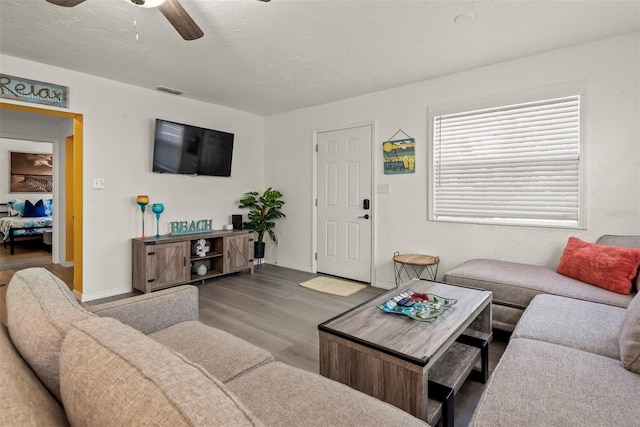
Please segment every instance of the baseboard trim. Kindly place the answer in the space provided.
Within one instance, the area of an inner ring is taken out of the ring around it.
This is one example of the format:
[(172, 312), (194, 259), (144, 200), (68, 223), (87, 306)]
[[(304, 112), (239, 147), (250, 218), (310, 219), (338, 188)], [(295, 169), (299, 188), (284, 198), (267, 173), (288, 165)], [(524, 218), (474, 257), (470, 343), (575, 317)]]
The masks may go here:
[(392, 289), (396, 287), (395, 282), (391, 282), (381, 281), (377, 280), (375, 284), (372, 284), (373, 287), (385, 289)]
[(118, 288), (113, 288), (96, 292), (91, 292), (75, 293), (77, 298), (79, 294), (79, 300), (84, 303), (95, 300), (124, 294), (128, 294), (132, 292), (132, 286), (123, 286)]
[(277, 260), (272, 259), (268, 258), (264, 258), (263, 261), (265, 263), (279, 266), (285, 268), (312, 273), (313, 273), (311, 266), (304, 266), (292, 264), (283, 263)]

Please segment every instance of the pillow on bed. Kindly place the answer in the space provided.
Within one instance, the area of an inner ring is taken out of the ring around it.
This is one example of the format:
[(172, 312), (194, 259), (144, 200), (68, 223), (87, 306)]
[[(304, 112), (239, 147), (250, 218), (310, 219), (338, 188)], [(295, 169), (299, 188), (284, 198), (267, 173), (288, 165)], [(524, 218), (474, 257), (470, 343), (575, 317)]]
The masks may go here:
[(24, 217), (42, 217), (46, 216), (44, 203), (41, 198), (34, 206), (31, 201), (27, 200), (25, 201), (24, 208), (22, 215)]
[(51, 199), (45, 199), (44, 201), (43, 199), (45, 211), (45, 216), (52, 216), (52, 214), (53, 206), (52, 208), (53, 200)]
[(17, 199), (14, 199), (7, 202), (7, 204), (9, 216), (21, 216), (23, 212), (25, 202), (26, 201)]

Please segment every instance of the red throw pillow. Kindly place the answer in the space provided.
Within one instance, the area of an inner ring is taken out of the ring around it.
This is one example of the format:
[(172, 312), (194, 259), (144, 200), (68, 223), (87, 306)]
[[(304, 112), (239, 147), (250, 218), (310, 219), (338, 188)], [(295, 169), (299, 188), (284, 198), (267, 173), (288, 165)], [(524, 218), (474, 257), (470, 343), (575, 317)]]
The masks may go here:
[(640, 265), (640, 249), (610, 246), (588, 243), (574, 237), (570, 237), (559, 262), (557, 269), (557, 273), (621, 294), (630, 294), (632, 287), (632, 282), (638, 273)]

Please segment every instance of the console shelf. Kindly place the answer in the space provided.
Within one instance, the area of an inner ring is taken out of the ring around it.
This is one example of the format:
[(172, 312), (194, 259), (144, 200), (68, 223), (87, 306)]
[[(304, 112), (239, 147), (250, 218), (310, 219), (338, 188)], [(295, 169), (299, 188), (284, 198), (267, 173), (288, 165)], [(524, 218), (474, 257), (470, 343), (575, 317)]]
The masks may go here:
[[(148, 237), (144, 239), (138, 238), (132, 239), (132, 278), (133, 288), (145, 293), (172, 286), (184, 284), (244, 270), (249, 270), (252, 275), (254, 271), (253, 260), (253, 231), (249, 230), (232, 230), (174, 236)], [(196, 254), (197, 241), (201, 239), (205, 239), (209, 250), (203, 257)], [(202, 263), (206, 268), (206, 273), (202, 275), (197, 274), (197, 269)]]

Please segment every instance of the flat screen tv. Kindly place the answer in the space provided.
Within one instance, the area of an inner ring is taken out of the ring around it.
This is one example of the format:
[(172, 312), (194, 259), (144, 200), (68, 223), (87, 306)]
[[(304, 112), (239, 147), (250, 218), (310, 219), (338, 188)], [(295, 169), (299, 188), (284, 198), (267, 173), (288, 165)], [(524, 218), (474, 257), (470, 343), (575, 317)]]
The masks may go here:
[(198, 175), (218, 176), (229, 177), (231, 172), (234, 134), (164, 120), (156, 119), (155, 128), (153, 159), (153, 172)]

